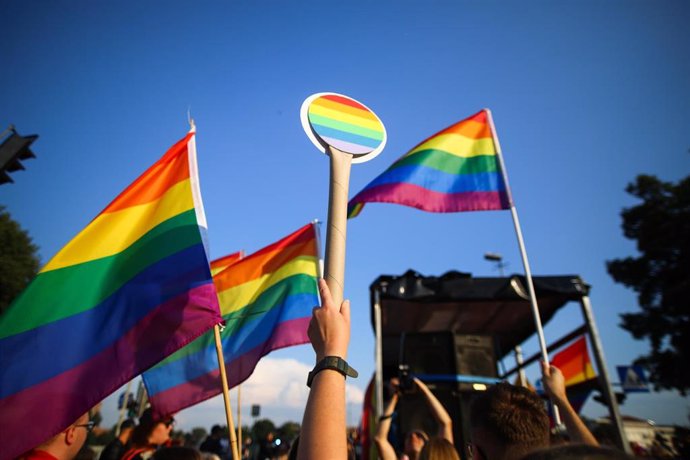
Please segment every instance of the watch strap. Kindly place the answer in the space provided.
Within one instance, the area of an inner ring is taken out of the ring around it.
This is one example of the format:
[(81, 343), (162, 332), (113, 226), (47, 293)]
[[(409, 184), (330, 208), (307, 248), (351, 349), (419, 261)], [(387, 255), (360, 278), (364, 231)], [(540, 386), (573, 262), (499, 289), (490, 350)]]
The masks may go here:
[(331, 369), (336, 371), (347, 377), (357, 378), (358, 372), (353, 368), (343, 359), (337, 356), (327, 356), (320, 360), (316, 365), (311, 372), (308, 373), (307, 386), (310, 387), (315, 376), (321, 371), (327, 369)]

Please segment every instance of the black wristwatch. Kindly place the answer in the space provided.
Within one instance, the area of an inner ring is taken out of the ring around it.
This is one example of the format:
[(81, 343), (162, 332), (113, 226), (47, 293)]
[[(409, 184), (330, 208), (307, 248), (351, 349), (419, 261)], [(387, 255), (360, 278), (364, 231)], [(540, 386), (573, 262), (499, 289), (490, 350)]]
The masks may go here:
[(311, 372), (308, 373), (307, 386), (311, 387), (312, 382), (317, 373), (325, 369), (330, 369), (335, 370), (347, 377), (348, 376), (354, 378), (358, 377), (358, 372), (353, 368), (343, 359), (337, 356), (327, 356), (317, 363)]

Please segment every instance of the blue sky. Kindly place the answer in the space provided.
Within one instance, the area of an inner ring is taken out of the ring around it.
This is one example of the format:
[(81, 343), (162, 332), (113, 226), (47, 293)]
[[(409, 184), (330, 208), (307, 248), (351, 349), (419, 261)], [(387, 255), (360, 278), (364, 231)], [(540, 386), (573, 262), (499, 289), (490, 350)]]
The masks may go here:
[[(331, 91), (353, 96), (373, 109), (387, 127), (388, 145), (374, 161), (352, 166), (350, 197), (407, 150), (431, 134), (486, 107), (492, 108), (534, 275), (578, 274), (593, 286), (591, 296), (611, 373), (647, 349), (618, 326), (620, 313), (636, 310), (635, 294), (612, 282), (605, 269), (605, 260), (635, 254), (634, 242), (623, 239), (619, 211), (635, 202), (623, 189), (638, 174), (649, 173), (674, 182), (690, 171), (690, 28), (690, 4), (680, 1), (611, 1), (445, 2), (197, 2), (5, 2), (0, 30), (0, 129), (13, 122), (21, 134), (40, 134), (33, 148), (39, 158), (25, 162), (28, 170), (11, 174), (16, 183), (0, 187), (0, 201), (32, 236), (45, 263), (141, 172), (187, 132), (187, 109), (196, 120), (200, 175), (213, 258), (242, 249), (251, 253), (315, 218), (326, 220), (329, 159), (314, 148), (300, 126), (299, 111), (302, 101), (314, 92)], [(482, 255), (489, 250), (503, 254), (510, 272), (523, 272), (510, 216), (507, 212), (432, 214), (394, 205), (371, 204), (349, 224), (345, 290), (353, 305), (353, 339), (349, 359), (363, 377), (349, 382), (361, 391), (373, 371), (373, 335), (369, 320), (369, 286), (380, 274), (401, 274), (411, 268), (429, 276), (456, 269), (480, 276), (498, 275)], [(687, 423), (690, 400), (671, 393), (630, 396), (621, 411), (663, 423)], [(547, 341), (555, 339), (580, 323), (577, 305), (567, 306), (546, 328)], [(273, 353), (273, 358), (311, 366), (313, 357), (308, 345)], [(280, 420), (301, 420), (301, 407), (265, 404), (263, 415)], [(223, 420), (222, 410), (201, 414), (192, 409), (184, 414), (189, 424), (207, 425)], [(585, 408), (586, 415), (603, 415), (604, 407), (590, 401)], [(359, 409), (353, 401), (348, 421), (354, 421)], [(525, 345), (527, 355), (538, 350), (533, 340)]]

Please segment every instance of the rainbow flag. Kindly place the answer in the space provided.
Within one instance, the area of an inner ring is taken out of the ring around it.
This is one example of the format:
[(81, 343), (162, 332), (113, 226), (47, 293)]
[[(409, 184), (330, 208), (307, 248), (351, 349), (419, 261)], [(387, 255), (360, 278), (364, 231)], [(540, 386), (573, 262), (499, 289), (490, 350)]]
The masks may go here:
[(583, 335), (566, 348), (555, 355), (550, 364), (560, 369), (565, 379), (565, 385), (567, 387), (592, 379), (596, 376), (589, 357), (585, 335)]
[(348, 218), (356, 217), (367, 202), (383, 202), (400, 204), (431, 212), (451, 212), (510, 209), (512, 201), (500, 170), (496, 147), (493, 139), (487, 111), (483, 110), (476, 114), (451, 126), (420, 143), (372, 181), (348, 203)]
[(105, 397), (134, 377), (203, 333), (220, 321), (218, 302), (202, 237), (206, 223), (198, 185), (194, 131), (190, 132), (128, 187), (44, 266), (37, 276), (0, 319), (0, 432), (2, 436), (1, 459), (14, 458), (61, 431)]
[[(313, 309), (319, 302), (317, 287), (318, 267), (318, 254), (315, 224), (308, 224), (290, 235), (236, 262), (213, 277), (226, 326), (221, 333), (221, 338), (226, 370), (230, 387), (238, 385), (249, 377), (261, 357), (276, 349), (308, 342), (307, 329)], [(213, 333), (207, 333), (144, 373), (143, 377), (154, 412), (159, 415), (168, 415), (217, 395), (222, 392), (217, 355)]]
[(214, 260), (210, 264), (211, 274), (214, 276), (221, 271), (238, 261), (243, 257), (243, 251), (239, 251), (228, 255)]

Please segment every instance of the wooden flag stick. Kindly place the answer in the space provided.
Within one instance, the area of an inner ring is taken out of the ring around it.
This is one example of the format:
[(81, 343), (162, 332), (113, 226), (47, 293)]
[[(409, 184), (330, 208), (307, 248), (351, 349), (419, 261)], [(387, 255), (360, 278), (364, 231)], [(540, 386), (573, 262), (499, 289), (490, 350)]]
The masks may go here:
[(237, 416), (238, 420), (237, 433), (237, 441), (240, 459), (242, 455), (242, 449), (243, 445), (242, 442), (242, 433), (241, 410), (241, 385), (237, 385)]
[(352, 160), (352, 155), (343, 152), (329, 145), (327, 150), (330, 158), (330, 173), (328, 219), (327, 229), (324, 278), (329, 287), (335, 305), (340, 306), (343, 300), (346, 242), (347, 207), (349, 182)]
[(235, 432), (235, 428), (231, 409), (228, 385), (227, 377), (225, 367), (225, 363), (222, 348), (220, 333), (220, 327), (217, 323), (214, 327), (214, 334), (222, 385), (223, 395), (225, 406), (226, 417), (228, 425), (228, 429), (233, 460), (240, 460), (237, 449), (237, 440)]

